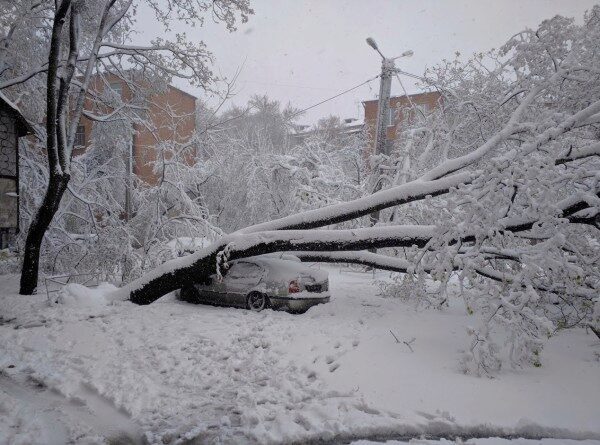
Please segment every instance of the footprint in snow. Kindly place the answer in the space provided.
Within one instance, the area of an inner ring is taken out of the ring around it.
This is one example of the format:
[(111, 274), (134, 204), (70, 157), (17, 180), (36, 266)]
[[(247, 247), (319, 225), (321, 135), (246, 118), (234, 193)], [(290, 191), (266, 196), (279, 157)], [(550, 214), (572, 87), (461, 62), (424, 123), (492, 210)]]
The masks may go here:
[(329, 367), (329, 371), (332, 372), (336, 371), (339, 367), (340, 366), (339, 363), (335, 363), (333, 364)]

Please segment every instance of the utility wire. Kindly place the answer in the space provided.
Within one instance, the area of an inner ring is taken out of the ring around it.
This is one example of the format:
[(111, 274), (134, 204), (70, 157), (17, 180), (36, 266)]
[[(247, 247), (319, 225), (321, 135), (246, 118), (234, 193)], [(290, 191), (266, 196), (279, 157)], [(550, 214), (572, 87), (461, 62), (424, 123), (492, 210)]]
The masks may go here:
[(401, 74), (421, 81), (436, 88), (438, 92), (442, 89), (437, 85), (431, 83), (427, 78), (410, 73), (399, 69), (395, 69), (395, 75), (400, 84), (404, 91), (404, 92), (406, 96), (406, 91), (399, 76), (399, 74)]
[(290, 119), (309, 110), (329, 101), (341, 96), (362, 86), (380, 77), (380, 75), (377, 75), (353, 87), (339, 93), (338, 94), (326, 99), (306, 108), (296, 112), (289, 116), (288, 119)]
[[(341, 92), (335, 95), (294, 113), (288, 116), (288, 121), (289, 120), (309, 110), (343, 95), (360, 87), (380, 77), (380, 75), (377, 75), (355, 86)], [(203, 134), (212, 129), (220, 126), (224, 124), (241, 118), (245, 116), (252, 107), (248, 107), (242, 114), (238, 115), (217, 123), (208, 126), (202, 131), (197, 134)]]
[(227, 119), (208, 126), (203, 130), (196, 134), (201, 135), (212, 129), (223, 125), (230, 122), (241, 118), (245, 116), (254, 106), (249, 106), (240, 114)]
[(336, 91), (336, 88), (328, 88), (316, 87), (301, 85), (282, 83), (276, 83), (264, 82), (252, 80), (244, 80), (239, 83), (251, 83), (269, 86), (276, 87), (298, 88), (305, 89), (319, 90), (330, 91)]
[(413, 109), (416, 107), (415, 106), (407, 92), (398, 73), (399, 72), (395, 72), (395, 76), (397, 79), (404, 93), (404, 95), (408, 101), (411, 108)]
[(427, 81), (427, 79), (423, 77), (398, 69), (395, 70), (397, 76), (397, 74), (402, 74), (408, 77), (410, 77), (423, 81)]

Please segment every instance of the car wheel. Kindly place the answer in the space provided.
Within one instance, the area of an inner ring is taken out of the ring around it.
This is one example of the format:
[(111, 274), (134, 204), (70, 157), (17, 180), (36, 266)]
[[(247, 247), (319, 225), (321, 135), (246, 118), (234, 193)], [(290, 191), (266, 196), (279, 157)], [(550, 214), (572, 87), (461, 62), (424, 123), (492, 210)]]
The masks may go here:
[(253, 311), (259, 312), (264, 309), (268, 306), (268, 299), (266, 295), (259, 292), (251, 292), (247, 297), (247, 308)]

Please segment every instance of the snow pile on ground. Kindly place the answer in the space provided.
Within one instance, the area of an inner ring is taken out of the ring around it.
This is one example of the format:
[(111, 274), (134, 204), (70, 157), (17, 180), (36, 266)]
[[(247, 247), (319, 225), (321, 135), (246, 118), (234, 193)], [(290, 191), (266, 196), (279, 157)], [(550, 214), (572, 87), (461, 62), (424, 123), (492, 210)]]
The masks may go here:
[(102, 283), (98, 286), (94, 288), (89, 288), (77, 283), (70, 283), (62, 288), (51, 301), (52, 303), (61, 305), (81, 307), (97, 308), (108, 305), (108, 300), (106, 296), (112, 291), (116, 290), (115, 286), (108, 283)]
[[(430, 437), (474, 437), (491, 436), (556, 437), (576, 439), (600, 439), (600, 399), (598, 341), (581, 330), (570, 331), (551, 340), (544, 354), (541, 368), (504, 371), (497, 379), (477, 378), (459, 373), (458, 350), (466, 345), (465, 327), (473, 321), (459, 305), (442, 312), (417, 312), (401, 301), (378, 296), (370, 274), (330, 271), (332, 301), (298, 316), (269, 310), (257, 313), (244, 310), (187, 304), (168, 296), (151, 305), (140, 307), (127, 302), (106, 303), (102, 296), (113, 288), (107, 286), (92, 291), (72, 284), (50, 305), (45, 294), (32, 297), (16, 296), (18, 276), (0, 276), (0, 443), (103, 443), (105, 438), (126, 437), (136, 443), (174, 444), (179, 443), (331, 443), (362, 438), (404, 439), (424, 434)], [(403, 342), (414, 337), (413, 353)]]

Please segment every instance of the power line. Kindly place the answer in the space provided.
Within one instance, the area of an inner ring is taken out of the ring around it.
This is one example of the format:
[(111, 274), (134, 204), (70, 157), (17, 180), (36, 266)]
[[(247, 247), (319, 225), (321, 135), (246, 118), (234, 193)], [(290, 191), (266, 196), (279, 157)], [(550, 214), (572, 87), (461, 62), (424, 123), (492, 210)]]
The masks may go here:
[(208, 126), (203, 130), (200, 132), (196, 134), (200, 135), (203, 134), (212, 129), (221, 126), (225, 124), (243, 117), (247, 114), (249, 110), (255, 107), (253, 106), (249, 106), (240, 114), (227, 119)]
[(405, 89), (400, 78), (399, 74), (416, 79), (423, 82), (429, 86), (433, 86), (439, 93), (442, 88), (434, 83), (433, 83), (428, 79), (424, 77), (413, 74), (399, 69), (395, 69), (395, 75), (403, 90), (406, 97), (410, 100), (410, 98)]
[[(308, 107), (298, 111), (288, 116), (288, 119), (291, 119), (309, 110), (343, 95), (360, 87), (380, 77), (380, 75), (377, 75), (355, 86), (341, 92), (335, 95), (321, 101)], [(238, 115), (217, 123), (208, 126), (202, 131), (197, 134), (203, 134), (212, 129), (220, 126), (224, 124), (241, 118), (245, 116), (252, 107), (248, 107), (242, 114)]]
[(298, 88), (305, 89), (319, 90), (330, 91), (335, 91), (335, 89), (333, 88), (314, 87), (310, 86), (292, 84), (282, 83), (274, 83), (266, 82), (251, 80), (243, 80), (239, 83), (252, 83), (257, 84), (274, 87)]
[(309, 110), (329, 101), (341, 96), (362, 86), (380, 77), (380, 75), (377, 75), (353, 87), (341, 92), (336, 95), (319, 102), (315, 104), (290, 115), (287, 119), (290, 119)]
[(399, 72), (395, 72), (395, 76), (397, 79), (404, 93), (404, 95), (408, 101), (410, 105), (410, 107), (414, 109), (415, 106), (407, 92), (398, 73)]
[(399, 69), (396, 69), (396, 75), (398, 74), (402, 74), (408, 77), (410, 77), (423, 81), (427, 81), (427, 79), (421, 76), (416, 75)]

